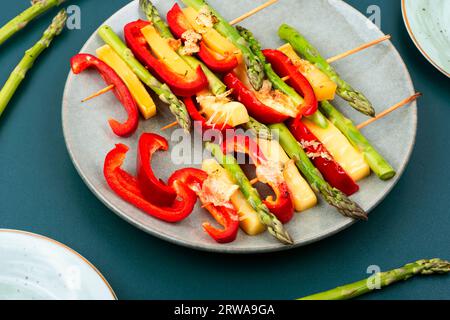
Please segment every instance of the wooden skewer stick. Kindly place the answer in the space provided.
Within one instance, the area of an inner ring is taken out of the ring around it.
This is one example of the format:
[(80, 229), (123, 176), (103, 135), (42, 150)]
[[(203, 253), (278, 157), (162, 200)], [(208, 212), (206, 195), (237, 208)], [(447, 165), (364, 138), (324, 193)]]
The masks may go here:
[[(328, 63), (332, 63), (359, 52), (366, 49), (376, 45), (384, 41), (391, 39), (391, 35), (387, 35), (380, 38), (364, 44), (356, 48), (350, 50), (341, 54), (335, 56), (328, 59), (327, 60)], [(283, 81), (286, 81), (290, 79), (290, 78), (291, 77), (287, 76), (282, 78)]]
[(328, 63), (332, 63), (342, 59), (348, 56), (359, 52), (368, 48), (376, 45), (384, 41), (391, 39), (391, 35), (387, 35), (380, 38), (370, 42), (362, 45), (358, 47), (338, 55), (328, 59), (327, 60)]
[(113, 89), (114, 89), (115, 86), (114, 85), (110, 85), (106, 87), (93, 94), (86, 98), (81, 101), (84, 102), (85, 102), (101, 95)]
[(164, 131), (169, 129), (178, 125), (178, 122), (176, 121), (174, 122), (173, 122), (169, 124), (168, 125), (163, 127), (162, 129), (161, 127), (161, 131)]
[(255, 178), (250, 181), (251, 185), (254, 185), (259, 182), (259, 179), (257, 178)]
[(385, 117), (394, 111), (398, 110), (399, 109), (404, 106), (409, 104), (417, 99), (423, 95), (421, 93), (417, 93), (412, 96), (404, 100), (384, 111), (377, 115), (377, 116), (366, 121), (357, 126), (358, 129), (361, 129), (369, 125), (374, 122), (379, 120)]
[(262, 5), (237, 18), (231, 21), (230, 22), (231, 25), (234, 25), (261, 11), (266, 8), (278, 2), (278, 0), (269, 0), (269, 1)]

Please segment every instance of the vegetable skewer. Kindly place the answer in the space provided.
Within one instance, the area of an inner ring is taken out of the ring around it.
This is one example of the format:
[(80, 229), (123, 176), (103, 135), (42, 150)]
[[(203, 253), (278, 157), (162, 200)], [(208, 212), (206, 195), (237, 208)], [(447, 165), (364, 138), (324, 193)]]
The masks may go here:
[(12, 36), (19, 31), (28, 25), (32, 20), (54, 7), (61, 4), (66, 0), (33, 0), (31, 6), (27, 9), (11, 20), (3, 26), (0, 30), (0, 45), (1, 45)]
[[(391, 39), (391, 35), (387, 35), (378, 39), (371, 41), (360, 46), (347, 51), (327, 59), (327, 62), (331, 64), (335, 62), (364, 50), (376, 45), (384, 41)], [(287, 76), (282, 78), (283, 81), (287, 81), (291, 77)]]
[[(148, 20), (153, 23), (159, 32), (162, 37), (168, 39), (175, 39), (169, 28), (167, 24), (162, 20), (160, 15), (157, 9), (153, 4), (151, 0), (140, 0), (140, 8), (145, 14)], [(194, 57), (186, 55), (180, 54), (181, 58), (187, 62), (193, 69), (197, 69), (200, 65), (208, 80), (211, 92), (217, 95), (224, 93), (226, 91), (226, 87), (223, 83), (212, 71), (207, 68), (205, 64)], [(182, 47), (177, 51), (181, 54)]]
[(341, 113), (328, 101), (323, 101), (320, 105), (321, 110), (328, 118), (347, 138), (355, 147), (363, 153), (367, 162), (371, 168), (381, 180), (388, 180), (395, 176), (396, 172), (392, 167), (376, 150), (357, 128), (350, 119), (347, 118)]
[(235, 158), (229, 155), (225, 155), (222, 151), (219, 145), (207, 142), (206, 147), (223, 167), (231, 174), (237, 184), (239, 185), (240, 189), (251, 205), (257, 213), (261, 222), (268, 227), (269, 232), (280, 241), (285, 244), (293, 244), (293, 240), (285, 229), (283, 225), (269, 210), (266, 205), (264, 205), (257, 191), (253, 187), (248, 179), (238, 164)]
[(236, 47), (240, 49), (244, 57), (247, 69), (248, 79), (255, 90), (259, 90), (262, 88), (264, 77), (265, 76), (263, 63), (258, 56), (253, 53), (249, 48), (245, 40), (234, 27), (215, 10), (207, 4), (207, 2), (203, 0), (182, 0), (182, 2), (198, 11), (202, 9), (211, 12), (218, 20), (214, 27), (217, 31), (232, 42)]
[(334, 69), (320, 54), (317, 49), (310, 44), (297, 30), (285, 24), (282, 24), (279, 29), (279, 37), (289, 42), (295, 50), (316, 66), (323, 72), (329, 76), (338, 86), (337, 92), (343, 99), (347, 100), (352, 107), (365, 114), (371, 116), (375, 116), (375, 111), (372, 105), (364, 95), (354, 89), (345, 81), (340, 77)]
[[(261, 46), (252, 33), (248, 30), (242, 27), (238, 26), (237, 29), (241, 35), (248, 43), (250, 48), (259, 58), (263, 62), (265, 71), (268, 78), (274, 86), (276, 88), (283, 92), (292, 99), (292, 100), (297, 106), (303, 104), (304, 100), (295, 90), (284, 82), (275, 72), (272, 67), (270, 63), (267, 63), (266, 59), (261, 49)], [(322, 127), (326, 127), (327, 123), (325, 117), (319, 112), (317, 112), (312, 115), (307, 117)], [(316, 109), (317, 107), (317, 101), (316, 103)]]
[[(432, 259), (430, 260), (422, 260), (408, 264), (401, 268), (375, 274), (370, 278), (379, 279), (381, 287), (386, 287), (394, 283), (407, 280), (415, 276), (422, 275), (446, 274), (450, 273), (450, 262), (439, 259)], [(360, 281), (333, 289), (328, 291), (304, 297), (297, 300), (346, 300), (355, 298), (378, 289), (375, 285), (368, 285), (372, 284), (371, 279), (365, 279)]]
[(50, 26), (47, 28), (42, 37), (35, 45), (26, 51), (25, 55), (13, 71), (4, 85), (0, 92), (0, 117), (19, 86), (24, 79), (27, 73), (32, 67), (34, 63), (41, 53), (50, 46), (53, 39), (62, 32), (67, 18), (67, 14), (65, 10), (61, 10), (54, 18)]
[(284, 124), (276, 124), (268, 126), (273, 132), (273, 133), (278, 135), (280, 144), (289, 156), (289, 157), (295, 161), (298, 167), (316, 193), (320, 193), (329, 204), (337, 208), (344, 216), (361, 220), (367, 220), (367, 215), (359, 206), (340, 191), (332, 187), (323, 179), (321, 174), (308, 157), (295, 138)]
[(155, 92), (159, 96), (160, 100), (168, 104), (171, 111), (176, 117), (178, 122), (183, 129), (189, 132), (191, 125), (191, 121), (189, 115), (183, 102), (181, 101), (175, 96), (167, 85), (160, 82), (135, 58), (131, 51), (115, 33), (109, 26), (103, 25), (98, 32), (99, 36), (104, 40), (106, 44), (110, 45), (118, 55), (122, 58), (141, 80), (145, 84)]

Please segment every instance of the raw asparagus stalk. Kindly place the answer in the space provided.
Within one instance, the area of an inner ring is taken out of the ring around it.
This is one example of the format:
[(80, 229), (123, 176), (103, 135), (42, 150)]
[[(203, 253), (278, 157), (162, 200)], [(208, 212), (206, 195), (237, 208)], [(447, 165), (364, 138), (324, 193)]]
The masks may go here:
[(299, 143), (284, 124), (276, 124), (269, 126), (273, 134), (278, 136), (280, 144), (286, 152), (290, 158), (294, 160), (296, 164), (315, 192), (320, 193), (329, 204), (337, 208), (342, 215), (355, 219), (363, 220), (367, 220), (367, 216), (363, 209), (339, 190), (330, 186), (323, 178), (320, 172), (313, 164)]
[(255, 136), (261, 139), (270, 140), (272, 140), (272, 134), (270, 129), (265, 125), (259, 122), (255, 119), (251, 117), (250, 116), (250, 121), (241, 126), (245, 128), (244, 129), (252, 131)]
[(376, 290), (372, 284), (369, 285), (371, 279), (377, 277), (380, 281), (381, 288), (386, 287), (394, 283), (407, 280), (415, 276), (422, 275), (446, 274), (450, 273), (450, 262), (439, 259), (432, 259), (430, 260), (422, 260), (408, 264), (401, 268), (376, 274), (370, 278), (340, 287), (321, 293), (316, 294), (299, 299), (300, 300), (346, 300), (354, 298)]
[(11, 74), (0, 92), (0, 117), (3, 112), (16, 91), (25, 77), (27, 73), (32, 67), (35, 61), (44, 50), (49, 47), (53, 39), (62, 32), (67, 18), (67, 14), (65, 10), (61, 10), (54, 18), (50, 26), (46, 29), (41, 38), (35, 45), (26, 51), (24, 56)]
[(252, 185), (240, 167), (235, 158), (229, 155), (225, 155), (217, 144), (207, 143), (206, 147), (223, 167), (228, 171), (240, 188), (240, 189), (250, 204), (257, 213), (260, 220), (268, 229), (271, 234), (282, 243), (288, 245), (293, 244), (293, 241), (289, 234), (285, 229), (282, 223), (273, 215), (262, 201), (256, 189)]
[(279, 29), (279, 36), (284, 40), (288, 41), (296, 51), (309, 61), (314, 64), (332, 80), (338, 85), (337, 91), (338, 95), (349, 102), (350, 106), (364, 114), (371, 116), (375, 116), (375, 111), (369, 100), (361, 93), (352, 88), (348, 83), (341, 78), (335, 70), (320, 54), (317, 49), (310, 44), (304, 36), (300, 34), (297, 30), (285, 24), (282, 24)]
[(136, 59), (131, 51), (113, 30), (109, 26), (103, 25), (98, 31), (99, 36), (104, 40), (106, 44), (110, 45), (113, 49), (128, 65), (140, 79), (144, 83), (157, 94), (161, 101), (169, 105), (169, 109), (175, 116), (180, 126), (187, 131), (189, 131), (191, 126), (191, 121), (184, 103), (175, 96), (167, 85), (160, 82)]
[(363, 153), (366, 160), (370, 167), (377, 175), (382, 180), (388, 180), (394, 177), (396, 173), (392, 167), (378, 152), (360, 132), (350, 119), (347, 118), (342, 114), (328, 101), (323, 101), (320, 105), (320, 109), (328, 118), (347, 138), (352, 144), (352, 145)]
[(2, 44), (17, 32), (24, 28), (27, 24), (40, 15), (52, 8), (59, 5), (66, 0), (33, 0), (31, 6), (27, 9), (11, 20), (3, 26), (0, 30), (0, 45)]
[[(215, 95), (219, 95), (224, 93), (227, 89), (224, 83), (203, 63), (194, 57), (182, 54), (182, 48), (178, 49), (178, 53), (185, 62), (188, 63), (191, 68), (196, 69), (200, 66), (208, 79), (209, 85), (211, 92)], [(174, 39), (173, 35), (170, 30), (167, 24), (162, 20), (160, 15), (157, 9), (150, 0), (140, 0), (140, 5), (141, 9), (146, 15), (148, 20), (153, 23), (162, 37), (168, 39)]]
[(232, 42), (242, 52), (247, 68), (248, 79), (255, 90), (260, 90), (262, 86), (265, 77), (263, 64), (258, 56), (253, 53), (248, 46), (247, 42), (245, 40), (234, 27), (229, 24), (227, 20), (222, 17), (217, 11), (207, 4), (207, 2), (203, 0), (181, 0), (184, 4), (193, 8), (196, 10), (200, 10), (206, 7), (213, 15), (217, 17), (218, 21), (214, 26), (217, 31)]
[[(258, 41), (250, 31), (238, 25), (236, 28), (249, 45), (249, 47), (255, 55), (257, 55), (262, 62), (264, 66), (265, 72), (267, 77), (274, 87), (284, 93), (291, 98), (295, 105), (299, 105), (303, 104), (304, 100), (298, 93), (278, 76), (272, 68), (271, 64), (267, 63), (266, 59), (262, 51), (260, 43)], [(327, 119), (320, 112), (316, 112), (313, 116), (306, 117), (315, 123), (322, 128), (326, 128), (328, 125)]]

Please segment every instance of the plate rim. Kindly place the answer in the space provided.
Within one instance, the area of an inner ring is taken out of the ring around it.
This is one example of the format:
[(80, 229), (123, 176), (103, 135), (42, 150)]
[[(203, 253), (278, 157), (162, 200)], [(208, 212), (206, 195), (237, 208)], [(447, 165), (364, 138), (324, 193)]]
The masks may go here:
[(420, 52), (428, 61), (430, 63), (438, 70), (443, 74), (450, 78), (450, 71), (445, 70), (440, 64), (431, 58), (431, 57), (422, 46), (416, 37), (410, 23), (408, 16), (408, 12), (406, 6), (406, 0), (402, 0), (402, 5), (401, 3), (402, 10), (402, 14), (405, 26), (411, 39), (417, 48)]
[[(62, 103), (62, 124), (63, 134), (67, 150), (74, 166), (85, 184), (92, 193), (108, 208), (118, 216), (132, 225), (145, 232), (155, 237), (173, 244), (200, 251), (216, 253), (234, 254), (238, 255), (243, 254), (255, 254), (285, 251), (305, 246), (322, 240), (332, 236), (348, 228), (358, 221), (347, 219), (340, 224), (324, 231), (320, 234), (293, 245), (288, 246), (277, 243), (263, 247), (253, 248), (231, 248), (221, 245), (205, 243), (201, 246), (195, 243), (191, 243), (188, 239), (180, 238), (168, 234), (163, 231), (158, 231), (150, 229), (121, 211), (117, 206), (111, 203), (106, 196), (96, 189), (83, 172), (70, 147), (69, 139), (66, 134), (64, 115), (69, 86), (74, 76), (70, 70), (65, 85)], [(392, 184), (386, 191), (367, 211), (368, 214), (375, 208), (388, 196), (399, 181), (407, 167), (409, 163), (416, 143), (418, 123), (417, 101), (414, 101), (408, 108), (413, 109), (413, 124), (414, 132), (411, 145), (408, 151), (404, 166), (397, 173)], [(415, 93), (415, 87), (408, 69), (398, 50), (393, 44), (391, 40), (386, 41), (402, 67), (405, 73), (407, 85), (409, 86), (411, 95)], [(119, 15), (121, 11), (132, 5), (139, 0), (134, 0), (119, 9), (99, 25), (92, 34), (86, 41), (80, 50), (81, 53), (88, 44), (97, 34), (97, 30), (109, 20), (114, 18)], [(381, 36), (386, 34), (361, 12), (343, 0), (336, 0), (353, 11), (355, 15), (358, 15), (375, 27), (375, 31)]]
[(105, 277), (89, 260), (79, 253), (73, 249), (66, 245), (58, 241), (43, 235), (28, 231), (21, 230), (15, 229), (0, 228), (0, 233), (8, 233), (15, 234), (24, 235), (28, 236), (32, 238), (36, 238), (54, 244), (68, 252), (78, 257), (96, 273), (105, 285), (106, 285), (112, 296), (113, 300), (119, 300), (113, 289)]

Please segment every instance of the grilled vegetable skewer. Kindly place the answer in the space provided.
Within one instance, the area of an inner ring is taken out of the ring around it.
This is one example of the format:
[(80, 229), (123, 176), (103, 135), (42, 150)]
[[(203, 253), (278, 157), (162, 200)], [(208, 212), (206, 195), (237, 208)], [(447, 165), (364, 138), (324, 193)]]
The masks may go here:
[(330, 186), (323, 178), (320, 172), (314, 166), (295, 138), (284, 124), (277, 124), (269, 126), (273, 133), (278, 135), (280, 144), (292, 160), (295, 160), (298, 167), (309, 183), (314, 191), (321, 194), (328, 203), (338, 209), (344, 216), (361, 220), (367, 220), (367, 215), (359, 206), (340, 191)]
[(351, 120), (347, 118), (342, 114), (328, 101), (323, 101), (320, 105), (321, 110), (328, 118), (347, 138), (353, 145), (356, 148), (362, 152), (367, 162), (371, 168), (381, 180), (388, 180), (395, 176), (396, 172), (389, 163), (385, 160), (356, 127)]
[[(401, 268), (373, 275), (371, 278), (379, 278), (381, 287), (386, 287), (396, 282), (408, 280), (412, 277), (419, 275), (423, 275), (446, 274), (450, 273), (450, 262), (439, 259), (433, 259), (429, 260), (422, 260), (408, 264)], [(369, 287), (370, 279), (366, 279), (340, 287), (321, 293), (311, 295), (298, 300), (346, 300), (355, 298), (378, 289), (375, 285), (373, 287)]]
[(189, 115), (183, 102), (181, 101), (175, 96), (167, 85), (160, 82), (135, 58), (131, 51), (109, 26), (103, 25), (98, 32), (99, 36), (122, 58), (141, 80), (145, 84), (155, 92), (159, 96), (160, 100), (168, 104), (171, 111), (175, 116), (181, 127), (187, 131), (189, 131), (191, 126), (191, 121)]
[(59, 5), (66, 0), (33, 0), (32, 5), (27, 9), (11, 20), (0, 29), (0, 45), (4, 43), (8, 39), (16, 33), (28, 25), (28, 23), (40, 15), (54, 7)]
[(67, 14), (65, 10), (61, 10), (54, 18), (50, 26), (47, 28), (42, 37), (34, 46), (26, 51), (25, 55), (13, 71), (0, 92), (0, 117), (3, 112), (19, 86), (24, 79), (27, 73), (32, 67), (34, 63), (41, 53), (50, 46), (53, 39), (62, 32), (67, 18)]
[(289, 42), (293, 48), (327, 75), (336, 83), (338, 87), (337, 92), (343, 99), (347, 100), (352, 107), (361, 112), (369, 116), (375, 116), (375, 111), (369, 100), (361, 93), (352, 88), (348, 83), (341, 78), (330, 64), (320, 54), (317, 49), (310, 44), (297, 30), (285, 24), (282, 24), (279, 29), (279, 37)]
[(248, 179), (238, 164), (235, 158), (229, 155), (225, 155), (222, 151), (219, 145), (207, 142), (206, 147), (223, 167), (231, 174), (235, 181), (239, 186), (240, 189), (251, 205), (258, 214), (260, 220), (268, 229), (271, 234), (280, 241), (285, 244), (293, 244), (293, 240), (285, 229), (283, 225), (269, 210), (263, 203), (257, 191), (253, 187)]
[[(182, 54), (182, 47), (178, 51), (182, 59), (186, 61), (193, 69), (197, 69), (200, 65), (208, 80), (211, 91), (213, 93), (216, 95), (226, 92), (226, 87), (220, 79), (210, 70), (206, 66), (206, 65), (194, 57)], [(148, 20), (153, 23), (159, 32), (162, 37), (168, 39), (174, 39), (174, 37), (170, 30), (168, 26), (161, 18), (160, 14), (156, 8), (150, 0), (140, 0), (140, 8), (145, 14)]]
[(260, 90), (262, 87), (265, 74), (264, 73), (264, 66), (260, 58), (249, 49), (245, 40), (233, 26), (229, 24), (227, 20), (222, 17), (218, 12), (208, 5), (206, 1), (202, 0), (182, 0), (182, 2), (198, 11), (201, 10), (207, 10), (215, 16), (219, 21), (213, 26), (217, 31), (232, 42), (242, 52), (246, 64), (248, 77), (251, 84), (255, 90)]

